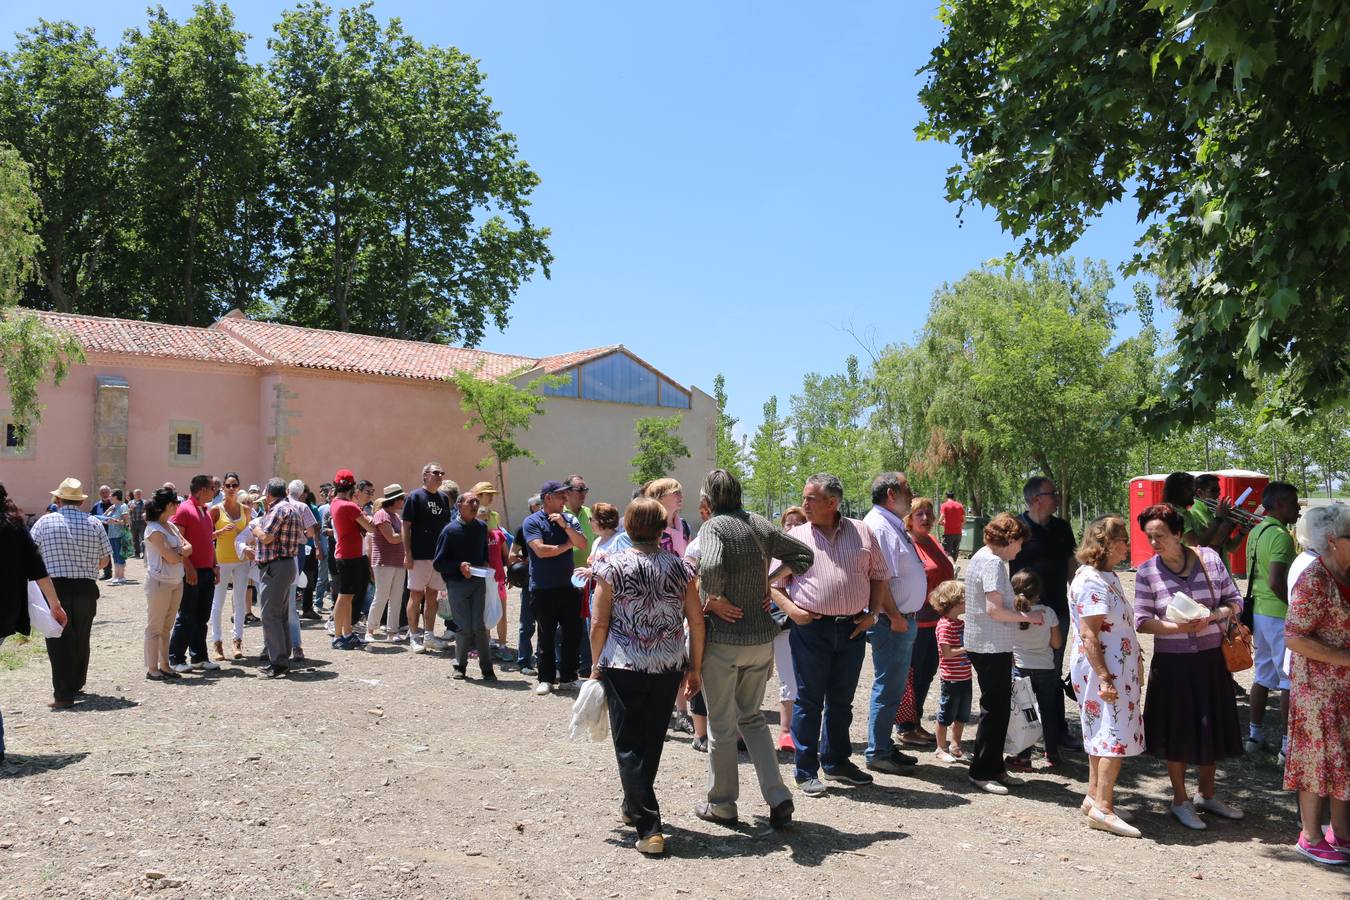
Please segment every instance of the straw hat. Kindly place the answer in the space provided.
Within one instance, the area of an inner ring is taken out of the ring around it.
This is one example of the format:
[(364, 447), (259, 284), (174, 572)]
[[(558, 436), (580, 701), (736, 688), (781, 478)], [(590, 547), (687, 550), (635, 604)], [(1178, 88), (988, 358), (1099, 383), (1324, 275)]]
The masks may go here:
[(71, 476), (62, 481), (57, 490), (50, 492), (51, 496), (59, 500), (73, 502), (82, 502), (89, 497), (83, 492), (81, 481)]
[(395, 483), (386, 486), (382, 496), (376, 499), (373, 503), (374, 508), (378, 508), (401, 499), (405, 496), (404, 490), (400, 484)]
[(480, 481), (469, 490), (477, 495), (490, 494), (495, 496), (497, 492), (492, 483), (488, 481)]

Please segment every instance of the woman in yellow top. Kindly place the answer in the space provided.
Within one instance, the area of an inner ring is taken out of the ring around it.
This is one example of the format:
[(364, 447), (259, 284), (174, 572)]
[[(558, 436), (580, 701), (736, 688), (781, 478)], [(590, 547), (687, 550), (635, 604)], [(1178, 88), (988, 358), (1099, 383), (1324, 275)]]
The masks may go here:
[(222, 480), (224, 501), (211, 509), (214, 522), (215, 552), (219, 573), (215, 587), (210, 620), (212, 650), (216, 660), (225, 660), (221, 631), (221, 622), (224, 603), (229, 586), (233, 583), (233, 659), (241, 659), (244, 655), (242, 643), (244, 623), (248, 610), (249, 560), (239, 555), (236, 542), (240, 535), (246, 534), (251, 517), (251, 509), (239, 499), (240, 479), (237, 473), (227, 471)]

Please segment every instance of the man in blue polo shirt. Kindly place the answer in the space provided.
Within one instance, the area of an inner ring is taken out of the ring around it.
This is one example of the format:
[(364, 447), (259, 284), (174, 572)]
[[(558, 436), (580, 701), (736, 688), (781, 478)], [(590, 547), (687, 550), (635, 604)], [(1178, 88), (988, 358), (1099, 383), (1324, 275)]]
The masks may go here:
[[(527, 517), (522, 526), (522, 533), (529, 554), (530, 590), (538, 631), (538, 684), (535, 694), (546, 695), (558, 685), (559, 689), (576, 689), (579, 644), (582, 637), (579, 590), (572, 584), (573, 550), (586, 551), (588, 544), (579, 521), (564, 509), (569, 485), (552, 480), (544, 483), (540, 491), (543, 508)], [(562, 632), (562, 671), (558, 673), (555, 658), (555, 630), (559, 624)]]

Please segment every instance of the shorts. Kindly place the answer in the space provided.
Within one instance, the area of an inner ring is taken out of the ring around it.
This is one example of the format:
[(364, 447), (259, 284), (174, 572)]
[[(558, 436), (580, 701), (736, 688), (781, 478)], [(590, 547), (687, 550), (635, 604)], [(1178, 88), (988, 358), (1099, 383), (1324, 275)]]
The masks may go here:
[(439, 592), (447, 589), (442, 575), (434, 569), (432, 560), (415, 560), (412, 569), (408, 570), (407, 587), (410, 592), (420, 592), (431, 590)]
[(363, 556), (357, 558), (337, 560), (337, 594), (353, 594), (359, 602), (363, 599), (370, 582), (370, 566), (368, 557)]
[(1254, 617), (1254, 657), (1255, 667), (1254, 682), (1270, 690), (1289, 690), (1290, 682), (1284, 669), (1285, 647), (1285, 619), (1257, 614)]
[(970, 721), (973, 692), (973, 680), (951, 681), (941, 680), (940, 685), (940, 695), (937, 718), (938, 724), (945, 727), (960, 722), (964, 723)]

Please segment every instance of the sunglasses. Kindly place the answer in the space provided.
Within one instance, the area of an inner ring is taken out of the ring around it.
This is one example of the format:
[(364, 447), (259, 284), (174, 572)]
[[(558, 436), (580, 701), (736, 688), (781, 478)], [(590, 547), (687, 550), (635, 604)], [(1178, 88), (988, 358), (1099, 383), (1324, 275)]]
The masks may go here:
[(480, 501), (474, 499), (472, 500), (467, 500), (461, 501), (462, 505), (476, 506), (480, 505)]
[(429, 473), (432, 475), (439, 476), (444, 476), (445, 472), (442, 470), (433, 470)]
[(587, 494), (589, 493), (589, 488), (585, 486), (571, 488), (570, 490), (578, 493)]
[(240, 486), (240, 484), (236, 482), (237, 483), (226, 483), (222, 486), (227, 489), (238, 489)]

